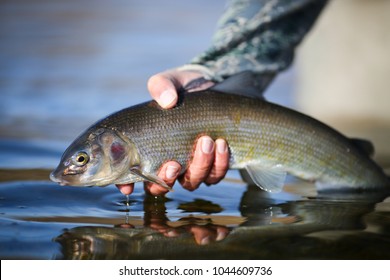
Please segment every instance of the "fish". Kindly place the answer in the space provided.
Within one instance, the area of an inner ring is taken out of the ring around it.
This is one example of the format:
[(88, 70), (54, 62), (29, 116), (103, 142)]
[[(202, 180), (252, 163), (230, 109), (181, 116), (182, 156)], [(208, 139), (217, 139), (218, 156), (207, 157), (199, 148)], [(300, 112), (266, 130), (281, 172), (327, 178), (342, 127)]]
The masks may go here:
[(254, 90), (245, 91), (246, 84), (251, 83), (252, 78), (244, 73), (206, 90), (181, 94), (177, 106), (168, 110), (162, 109), (154, 100), (129, 107), (112, 114), (95, 123), (79, 136), (65, 151), (58, 166), (50, 175), (51, 180), (62, 185), (81, 186), (105, 186), (111, 184), (126, 184), (140, 182), (152, 182), (171, 189), (156, 173), (165, 161), (177, 161), (182, 167), (181, 172), (184, 173), (192, 159), (194, 146), (199, 136), (208, 135), (214, 139), (222, 138), (227, 141), (229, 153), (229, 168), (244, 170), (258, 187), (269, 192), (280, 192), (283, 188), (287, 174), (315, 182), (318, 190), (375, 190), (389, 188), (389, 179), (380, 166), (376, 164), (370, 156), (372, 145), (366, 141), (350, 139), (329, 126), (303, 113), (267, 101)]

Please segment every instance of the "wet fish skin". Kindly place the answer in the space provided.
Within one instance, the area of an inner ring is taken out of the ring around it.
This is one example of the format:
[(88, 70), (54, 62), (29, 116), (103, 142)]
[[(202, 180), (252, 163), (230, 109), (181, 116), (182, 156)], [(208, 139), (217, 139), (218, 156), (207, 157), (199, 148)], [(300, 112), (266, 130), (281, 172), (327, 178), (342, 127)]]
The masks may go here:
[[(268, 191), (278, 191), (282, 188), (286, 173), (308, 180), (315, 180), (320, 188), (374, 189), (388, 187), (389, 180), (380, 167), (363, 151), (356, 146), (352, 141), (333, 129), (314, 119), (293, 110), (255, 98), (206, 90), (201, 92), (186, 94), (176, 107), (170, 110), (162, 110), (154, 100), (128, 108), (113, 114), (96, 123), (71, 144), (63, 156), (60, 164), (51, 176), (52, 180), (63, 184), (81, 186), (119, 184), (143, 181), (152, 181), (165, 185), (155, 175), (163, 162), (174, 160), (180, 163), (184, 172), (191, 157), (194, 144), (200, 135), (210, 135), (213, 139), (222, 138), (227, 141), (230, 153), (229, 168), (234, 169), (246, 169), (257, 185)], [(90, 160), (80, 173), (67, 175), (64, 171), (72, 165), (72, 159), (81, 150), (90, 155)]]

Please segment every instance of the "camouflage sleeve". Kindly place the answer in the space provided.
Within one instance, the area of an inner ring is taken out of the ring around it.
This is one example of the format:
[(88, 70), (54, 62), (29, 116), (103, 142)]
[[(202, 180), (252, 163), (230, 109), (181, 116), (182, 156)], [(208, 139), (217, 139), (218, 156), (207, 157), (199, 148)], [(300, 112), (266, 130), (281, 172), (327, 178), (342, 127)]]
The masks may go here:
[(230, 76), (243, 71), (249, 70), (260, 76), (273, 76), (278, 72), (288, 67), (292, 62), (295, 48), (312, 26), (325, 4), (328, 0), (230, 0), (226, 9), (217, 26), (217, 30), (213, 38), (211, 47), (196, 57), (187, 65), (182, 68), (199, 70), (205, 74), (206, 78), (215, 81), (221, 81)]

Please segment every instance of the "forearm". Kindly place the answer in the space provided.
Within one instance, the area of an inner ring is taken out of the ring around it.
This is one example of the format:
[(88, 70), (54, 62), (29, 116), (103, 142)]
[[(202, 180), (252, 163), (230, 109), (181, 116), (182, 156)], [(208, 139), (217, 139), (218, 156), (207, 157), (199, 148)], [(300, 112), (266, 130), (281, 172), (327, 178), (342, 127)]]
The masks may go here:
[(211, 47), (191, 61), (189, 65), (184, 66), (184, 68), (202, 71), (208, 79), (218, 82), (237, 73), (248, 70), (252, 71), (260, 76), (273, 75), (289, 66), (293, 60), (295, 47), (299, 44), (305, 35), (309, 31), (327, 1), (326, 0), (232, 0), (218, 23), (217, 30), (213, 38)]

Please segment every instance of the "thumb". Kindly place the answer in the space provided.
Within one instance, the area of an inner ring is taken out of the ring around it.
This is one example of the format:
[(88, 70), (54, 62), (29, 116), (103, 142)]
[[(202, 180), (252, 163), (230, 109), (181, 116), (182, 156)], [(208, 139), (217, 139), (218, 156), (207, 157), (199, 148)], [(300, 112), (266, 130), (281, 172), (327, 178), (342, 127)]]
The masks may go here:
[(149, 78), (147, 86), (150, 93), (153, 99), (156, 100), (159, 105), (164, 108), (167, 109), (174, 107), (177, 102), (178, 98), (177, 91), (176, 92), (175, 82), (169, 76), (162, 74), (157, 74)]

